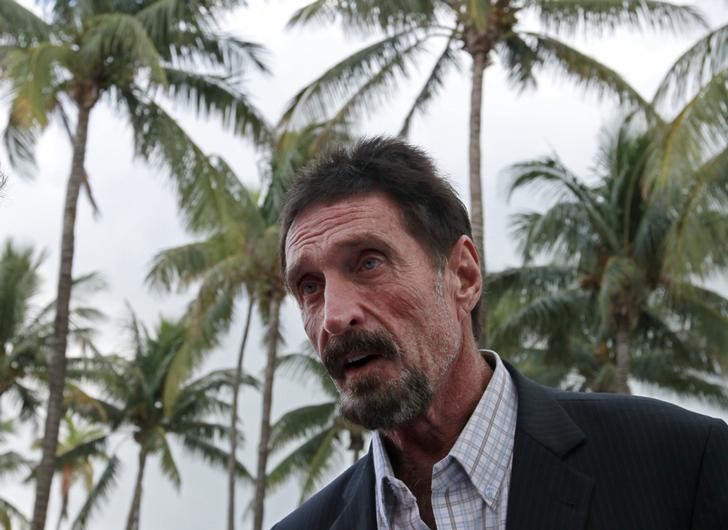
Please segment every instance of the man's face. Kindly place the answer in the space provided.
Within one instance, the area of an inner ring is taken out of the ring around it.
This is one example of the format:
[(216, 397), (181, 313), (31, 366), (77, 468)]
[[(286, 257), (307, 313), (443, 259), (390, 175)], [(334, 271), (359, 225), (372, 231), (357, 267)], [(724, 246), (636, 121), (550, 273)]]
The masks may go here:
[(461, 346), (462, 334), (448, 267), (437, 271), (429, 254), (404, 228), (399, 207), (383, 194), (374, 193), (341, 200), (332, 204), (315, 205), (303, 211), (295, 220), (286, 239), (286, 279), (301, 308), (305, 331), (341, 393), (341, 411), (346, 417), (369, 428), (391, 429), (408, 423), (426, 411)]

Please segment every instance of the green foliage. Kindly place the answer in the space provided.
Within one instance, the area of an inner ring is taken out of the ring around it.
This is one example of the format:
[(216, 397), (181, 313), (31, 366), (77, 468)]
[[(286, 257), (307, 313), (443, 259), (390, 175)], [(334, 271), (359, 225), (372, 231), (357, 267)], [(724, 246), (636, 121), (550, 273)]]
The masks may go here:
[[(220, 31), (218, 21), (220, 13), (244, 3), (236, 0), (228, 2), (183, 2), (176, 0), (145, 0), (138, 2), (72, 2), (57, 0), (49, 5), (47, 22), (11, 0), (1, 0), (0, 5), (0, 83), (4, 84), (10, 97), (10, 117), (3, 137), (11, 163), (31, 173), (34, 168), (34, 144), (53, 115), (67, 123), (67, 105), (91, 110), (104, 97), (124, 114), (134, 115), (140, 98), (146, 106), (158, 103), (156, 95), (192, 107), (198, 115), (219, 117), (226, 129), (263, 143), (269, 135), (265, 121), (244, 92), (234, 86), (232, 82), (251, 70), (266, 72), (263, 48), (257, 44), (244, 41)], [(142, 119), (131, 119), (136, 137), (143, 136), (148, 124)], [(186, 135), (177, 133), (177, 141), (194, 150), (194, 145)], [(173, 163), (168, 165), (175, 182), (178, 176)], [(146, 158), (151, 152), (137, 148), (138, 154)]]
[(560, 161), (552, 157), (511, 165), (511, 192), (534, 186), (549, 190), (557, 202), (544, 211), (516, 215), (513, 226), (524, 261), (524, 266), (490, 275), (487, 282), (492, 308), (491, 328), (494, 347), (515, 359), (526, 371), (548, 383), (584, 389), (614, 391), (618, 386), (620, 363), (617, 354), (621, 331), (628, 333), (631, 376), (683, 394), (693, 395), (728, 407), (724, 380), (728, 363), (728, 300), (700, 283), (727, 268), (721, 251), (728, 226), (728, 196), (719, 190), (726, 188), (725, 158), (728, 145), (718, 155), (680, 175), (681, 181), (665, 187), (651, 186), (652, 164), (666, 153), (658, 151), (664, 128), (674, 128), (671, 122), (648, 125), (634, 117), (626, 119), (620, 127), (603, 135), (595, 169), (597, 181), (587, 186)]
[[(278, 369), (288, 371), (290, 375), (297, 379), (311, 382), (318, 390), (323, 392), (329, 399), (321, 403), (303, 406), (285, 413), (272, 426), (270, 446), (273, 453), (278, 453), (295, 444), (294, 448), (269, 472), (268, 485), (272, 492), (293, 477), (297, 477), (302, 485), (300, 502), (302, 502), (323, 485), (323, 482), (340, 463), (343, 455), (348, 450), (353, 451), (354, 457), (358, 457), (364, 445), (365, 429), (349, 422), (337, 414), (338, 393), (328, 374), (318, 359), (309, 344), (305, 353), (288, 354), (280, 358)], [(347, 447), (346, 440), (350, 442)]]
[[(288, 22), (290, 27), (339, 21), (346, 29), (385, 37), (339, 62), (295, 95), (281, 121), (284, 126), (299, 126), (308, 121), (330, 119), (338, 125), (352, 126), (360, 118), (363, 108), (370, 114), (397, 91), (392, 90), (398, 80), (409, 78), (414, 65), (419, 64), (422, 54), (430, 52), (432, 43), (442, 41), (444, 45), (404, 121), (401, 132), (406, 135), (415, 116), (422, 113), (442, 88), (449, 68), (459, 68), (459, 50), (468, 54), (485, 53), (487, 66), (498, 57), (510, 80), (518, 89), (536, 85), (536, 72), (549, 70), (600, 96), (615, 95), (621, 103), (655, 116), (650, 105), (617, 73), (557, 39), (555, 35), (571, 35), (575, 33), (602, 34), (623, 27), (639, 30), (650, 29), (680, 33), (706, 24), (696, 9), (667, 2), (624, 2), (620, 0), (593, 2), (579, 0), (551, 2), (505, 2), (414, 0), (383, 1), (379, 0), (316, 0), (297, 11)], [(520, 25), (530, 12), (539, 18), (543, 32), (524, 31)]]
[[(113, 430), (131, 429), (133, 438), (140, 450), (151, 456), (159, 456), (162, 473), (178, 488), (182, 482), (176, 459), (170, 446), (170, 437), (177, 438), (186, 450), (223, 469), (227, 466), (228, 453), (216, 445), (229, 437), (230, 427), (218, 421), (230, 413), (230, 403), (223, 397), (234, 390), (234, 370), (217, 370), (196, 378), (184, 377), (178, 382), (178, 391), (166, 410), (163, 404), (164, 392), (175, 357), (184, 345), (187, 332), (184, 323), (162, 319), (152, 334), (132, 314), (127, 325), (130, 342), (131, 358), (116, 356), (95, 357), (86, 363), (87, 374), (102, 390), (101, 397), (94, 400), (96, 407), (74, 407), (79, 413), (98, 420), (100, 407)], [(102, 502), (116, 481), (118, 460), (112, 458), (75, 520), (73, 529), (85, 529), (98, 502)], [(242, 464), (237, 462), (237, 475), (243, 480), (251, 481), (250, 475)], [(256, 384), (250, 377), (243, 379), (242, 384)], [(81, 376), (86, 371), (80, 366), (77, 375)]]
[[(0, 497), (0, 526), (6, 530), (11, 530), (15, 528), (25, 529), (29, 527), (29, 521), (26, 517), (15, 505), (5, 498)], [(0, 452), (0, 480), (4, 479), (13, 474), (17, 474), (30, 468), (30, 462), (17, 452), (13, 451)], [(0, 443), (5, 442), (5, 436), (13, 432), (14, 424), (8, 421), (0, 421)], [(17, 527), (12, 525), (14, 521), (18, 523)]]
[[(30, 247), (18, 247), (10, 240), (6, 240), (0, 253), (0, 397), (7, 395), (19, 405), (22, 419), (27, 419), (35, 415), (40, 403), (37, 393), (37, 383), (43, 384), (46, 376), (47, 358), (51, 345), (53, 318), (53, 303), (37, 308), (37, 297), (41, 284), (39, 270), (46, 256), (44, 252), (37, 253)], [(103, 320), (103, 314), (95, 308), (81, 304), (85, 290), (92, 293), (103, 287), (104, 283), (97, 274), (90, 274), (75, 280), (73, 288), (74, 300), (71, 317), (70, 338), (83, 352), (96, 350), (93, 340), (95, 332), (94, 325)]]
[(121, 463), (117, 456), (112, 456), (107, 463), (98, 480), (94, 485), (76, 517), (72, 525), (72, 530), (83, 530), (97, 508), (105, 501), (109, 494), (116, 484)]

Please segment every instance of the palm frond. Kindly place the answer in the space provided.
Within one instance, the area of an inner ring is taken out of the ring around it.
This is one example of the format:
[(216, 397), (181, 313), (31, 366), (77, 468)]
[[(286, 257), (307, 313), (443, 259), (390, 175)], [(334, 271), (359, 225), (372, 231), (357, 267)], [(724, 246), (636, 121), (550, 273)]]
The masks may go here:
[(71, 463), (80, 460), (86, 459), (90, 457), (104, 455), (106, 446), (108, 439), (108, 435), (104, 434), (79, 444), (63, 452), (59, 453), (56, 457), (56, 464), (57, 468), (61, 468), (67, 463)]
[(47, 40), (51, 30), (50, 26), (41, 18), (15, 0), (0, 0), (0, 43), (23, 47), (30, 46), (39, 42)]
[(197, 280), (198, 276), (209, 268), (214, 262), (214, 254), (210, 251), (218, 246), (211, 242), (214, 237), (208, 240), (195, 242), (167, 249), (156, 254), (153, 259), (151, 267), (145, 281), (152, 287), (169, 291), (175, 289), (180, 292), (186, 290), (190, 284)]
[(10, 530), (13, 528), (11, 524), (11, 517), (18, 521), (20, 530), (24, 530), (30, 528), (30, 521), (20, 510), (8, 501), (0, 497), (0, 521), (4, 520), (3, 524), (5, 525), (6, 530)]
[(241, 201), (250, 201), (248, 192), (244, 188), (231, 168), (222, 159), (206, 156), (202, 151), (173, 118), (154, 102), (144, 100), (132, 93), (125, 93), (123, 97), (129, 112), (129, 116), (134, 132), (135, 149), (138, 155), (153, 164), (167, 169), (174, 182), (179, 206), (183, 214), (188, 229), (197, 233), (218, 228), (222, 212), (239, 210)]
[(670, 363), (671, 354), (669, 351), (655, 351), (632, 360), (632, 372), (635, 378), (651, 383), (672, 391), (679, 395), (696, 397), (706, 402), (720, 407), (724, 409), (728, 408), (728, 395), (726, 381), (719, 378), (711, 378), (681, 366), (677, 363)]
[(728, 23), (705, 35), (689, 48), (671, 67), (658, 86), (653, 99), (653, 104), (656, 108), (666, 104), (679, 105), (699, 91), (702, 86), (720, 72), (728, 67)]
[(687, 178), (709, 158), (726, 149), (728, 134), (728, 68), (712, 78), (680, 111), (672, 121), (659, 128), (654, 137), (646, 178), (647, 184), (659, 188), (684, 185)]
[(272, 493), (291, 477), (297, 475), (305, 478), (312, 459), (321, 445), (327, 440), (332, 430), (323, 430), (305, 441), (294, 449), (268, 473), (266, 484), (267, 491)]
[(194, 69), (202, 66), (214, 71), (222, 70), (236, 74), (246, 72), (251, 68), (266, 74), (270, 73), (267, 63), (268, 53), (264, 46), (254, 42), (243, 40), (235, 36), (208, 31), (201, 31), (195, 28), (181, 27), (173, 30), (163, 43), (158, 44), (161, 56), (169, 63), (185, 69)]
[(681, 34), (696, 28), (707, 28), (707, 23), (697, 8), (686, 5), (676, 5), (670, 2), (656, 1), (645, 1), (625, 2), (621, 0), (540, 0), (535, 6), (542, 24), (546, 30), (568, 35), (573, 35), (579, 32), (598, 35), (624, 27), (638, 30), (653, 29)]
[(165, 73), (167, 81), (167, 93), (172, 99), (189, 107), (199, 116), (219, 119), (223, 126), (236, 133), (251, 139), (259, 145), (266, 145), (270, 139), (270, 131), (265, 119), (249, 100), (249, 96), (239, 89), (240, 80), (229, 76), (219, 75), (201, 74), (179, 69), (166, 68)]
[(406, 77), (409, 73), (409, 68), (414, 65), (414, 56), (423, 49), (428, 35), (421, 35), (411, 30), (404, 30), (363, 48), (330, 68), (320, 76), (297, 93), (289, 103), (279, 123), (285, 127), (295, 126), (301, 123), (319, 122), (327, 120), (329, 107), (343, 102), (336, 114), (335, 123), (339, 124), (344, 122), (355, 114), (357, 110), (372, 109), (370, 105), (374, 105), (389, 94), (394, 78), (399, 75)]
[(455, 40), (454, 34), (447, 42), (445, 48), (436, 61), (431, 70), (429, 75), (422, 88), (416, 97), (405, 118), (402, 126), (399, 132), (399, 136), (408, 136), (412, 121), (417, 114), (423, 114), (426, 110), (427, 106), (441, 91), (444, 85), (446, 77), (450, 68), (460, 69), (457, 52), (453, 47)]
[(156, 436), (159, 443), (159, 449), (161, 452), (161, 457), (160, 461), (162, 473), (169, 479), (170, 479), (177, 490), (179, 491), (181, 484), (180, 474), (165, 435), (161, 428)]
[(70, 61), (73, 52), (69, 45), (49, 42), (42, 42), (29, 48), (12, 48), (4, 58), (4, 76), (12, 83), (12, 96), (11, 119), (16, 127), (30, 129), (35, 126), (42, 127), (47, 126), (49, 113), (55, 105), (56, 95), (60, 84), (67, 79), (68, 74), (64, 69)]
[(601, 98), (612, 96), (617, 98), (621, 106), (640, 110), (653, 120), (660, 120), (650, 104), (628, 83), (615, 71), (560, 41), (545, 35), (527, 32), (521, 34), (526, 42), (532, 41), (531, 47), (536, 51), (539, 66), (555, 71), (562, 77), (570, 80), (580, 88)]
[(293, 378), (306, 382), (311, 380), (328, 395), (335, 399), (338, 395), (338, 392), (325, 368), (313, 351), (311, 345), (307, 342), (305, 346), (305, 353), (292, 353), (280, 356), (277, 362), (277, 372), (280, 368), (284, 374), (289, 375)]
[[(229, 457), (227, 452), (213, 445), (201, 438), (193, 436), (184, 436), (182, 440), (184, 447), (189, 451), (200, 456), (209, 463), (221, 469), (226, 469)], [(236, 460), (236, 476), (244, 481), (249, 483), (253, 480), (250, 474), (243, 464)]]
[(494, 342), (501, 336), (509, 337), (511, 336), (526, 337), (530, 334), (541, 337), (548, 336), (560, 329), (567, 329), (576, 325), (585, 316), (589, 315), (590, 301), (589, 294), (580, 289), (565, 289), (537, 297), (529, 301), (505, 320), (493, 335)]
[[(32, 177), (37, 169), (35, 154), (35, 147), (39, 136), (42, 131), (42, 127), (38, 124), (24, 125), (22, 119), (19, 120), (11, 108), (11, 113), (6, 126), (3, 132), (3, 141), (10, 164), (17, 169), (21, 175)], [(16, 99), (12, 105), (16, 105), (19, 100)]]
[(336, 459), (332, 458), (336, 448), (336, 442), (338, 442), (338, 430), (332, 429), (328, 431), (310, 460), (306, 476), (302, 486), (301, 495), (299, 501), (301, 504), (321, 485), (321, 481), (337, 464)]
[(28, 469), (31, 463), (31, 462), (21, 455), (21, 454), (14, 451), (8, 451), (0, 454), (0, 476), (5, 476), (24, 471)]
[(554, 186), (558, 190), (567, 192), (578, 200), (581, 206), (586, 212), (593, 230), (599, 234), (602, 241), (607, 245), (615, 249), (619, 247), (619, 241), (601, 206), (587, 187), (569, 170), (557, 159), (548, 158), (511, 165), (505, 173), (512, 179), (509, 189), (509, 196), (515, 191), (526, 186), (548, 184)]
[(520, 90), (536, 86), (536, 81), (534, 75), (534, 68), (540, 64), (540, 59), (536, 48), (524, 39), (517, 33), (512, 33), (501, 40), (497, 45), (498, 55), (507, 73), (510, 84)]
[(72, 526), (72, 530), (85, 530), (89, 522), (95, 511), (99, 509), (101, 504), (107, 499), (109, 494), (116, 484), (118, 477), (118, 473), (121, 467), (121, 462), (117, 456), (112, 456), (100, 476), (74, 520)]
[(575, 270), (571, 267), (552, 265), (516, 267), (489, 273), (486, 279), (486, 296), (490, 299), (498, 300), (502, 296), (509, 292), (526, 293), (531, 296), (557, 289), (565, 288), (574, 284), (576, 277)]
[(109, 58), (123, 61), (128, 65), (148, 69), (150, 81), (159, 84), (164, 85), (166, 81), (165, 71), (162, 65), (162, 59), (149, 35), (139, 20), (127, 14), (119, 13), (106, 13), (94, 17), (78, 52), (82, 64), (86, 64), (90, 67), (101, 64)]
[(358, 0), (354, 2), (348, 2), (340, 0), (316, 0), (298, 9), (289, 20), (287, 26), (291, 28), (306, 25), (330, 23), (340, 19), (345, 28), (363, 33), (370, 33), (374, 27), (386, 30), (396, 30), (404, 27), (425, 26), (431, 22), (438, 7), (438, 2), (431, 0), (390, 0), (386, 2), (375, 0)]
[(728, 266), (728, 256), (721, 250), (721, 243), (728, 234), (728, 226), (725, 222), (722, 213), (728, 206), (728, 187), (724, 184), (728, 173), (728, 148), (707, 161), (693, 173), (692, 178), (686, 180), (685, 185), (671, 193), (662, 193), (668, 196), (665, 208), (666, 212), (675, 212), (671, 215), (663, 215), (670, 221), (669, 232), (663, 237), (665, 270), (678, 275), (686, 274), (705, 279)]
[(270, 441), (270, 450), (275, 452), (294, 439), (308, 438), (314, 433), (332, 425), (336, 407), (336, 402), (326, 402), (320, 404), (305, 406), (289, 411), (279, 418), (271, 428)]
[[(180, 420), (174, 422), (174, 433), (189, 433), (200, 438), (209, 440), (214, 439), (224, 440), (228, 438), (230, 433), (230, 426), (207, 421), (194, 421)], [(238, 432), (238, 443), (244, 443), (245, 439), (244, 433)]]

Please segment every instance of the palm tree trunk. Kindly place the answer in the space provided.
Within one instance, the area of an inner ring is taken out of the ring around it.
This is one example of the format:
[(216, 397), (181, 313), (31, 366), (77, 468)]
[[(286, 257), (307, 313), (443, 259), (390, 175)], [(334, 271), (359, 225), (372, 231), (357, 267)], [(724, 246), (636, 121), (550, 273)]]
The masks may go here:
[(126, 530), (138, 530), (139, 526), (140, 510), (142, 491), (142, 485), (147, 455), (147, 450), (143, 447), (139, 450), (138, 463), (138, 470), (132, 502), (128, 515), (126, 526)]
[(234, 530), (235, 526), (235, 484), (236, 458), (238, 405), (239, 395), (239, 389), (242, 378), (242, 371), (243, 359), (248, 337), (254, 303), (254, 298), (250, 295), (247, 311), (246, 319), (243, 336), (237, 360), (233, 392), (232, 413), (230, 427), (230, 454), (228, 458), (228, 530)]
[[(472, 53), (471, 85), (469, 127), (469, 176), (471, 219), (473, 238), (476, 249), (480, 256), (480, 262), (481, 274), (484, 282), (487, 269), (484, 243), (485, 225), (481, 170), (481, 132), (483, 76), (487, 61), (487, 50), (477, 50)], [(482, 347), (487, 347), (487, 307), (485, 296), (481, 295), (481, 332), (478, 344)]]
[(42, 449), (42, 456), (37, 472), (35, 502), (31, 530), (41, 530), (45, 527), (50, 490), (54, 472), (60, 420), (63, 413), (63, 393), (65, 384), (67, 339), (69, 323), (69, 310), (72, 280), (72, 271), (75, 246), (75, 227), (78, 199), (84, 173), (89, 118), (93, 103), (89, 105), (78, 105), (78, 119), (73, 144), (73, 154), (70, 175), (68, 180), (64, 207), (58, 282), (54, 325), (53, 348), (48, 361), (48, 378), (49, 394)]
[(629, 321), (619, 321), (617, 325), (616, 338), (616, 371), (615, 392), (622, 394), (631, 394), (630, 388), (628, 382), (628, 378), (630, 371), (630, 330)]
[(272, 294), (269, 304), (269, 321), (266, 340), (267, 348), (267, 357), (265, 373), (260, 434), (256, 481), (256, 487), (254, 503), (254, 523), (253, 530), (262, 530), (263, 525), (266, 479), (267, 460), (269, 451), (269, 443), (271, 424), (270, 419), (271, 413), (273, 384), (278, 345), (280, 306), (284, 295), (276, 291)]

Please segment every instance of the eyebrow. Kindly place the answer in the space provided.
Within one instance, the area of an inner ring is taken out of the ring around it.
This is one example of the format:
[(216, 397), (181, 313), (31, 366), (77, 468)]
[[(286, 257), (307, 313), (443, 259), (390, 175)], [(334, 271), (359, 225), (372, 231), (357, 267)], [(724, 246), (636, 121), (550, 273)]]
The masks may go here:
[[(338, 242), (333, 246), (332, 250), (365, 248), (372, 247), (379, 247), (388, 252), (392, 250), (392, 245), (381, 237), (373, 233), (365, 233), (356, 235)], [(307, 269), (307, 259), (305, 255), (294, 262), (284, 272), (284, 281), (289, 290), (292, 290), (293, 286), (291, 282), (300, 276), (303, 270)]]

